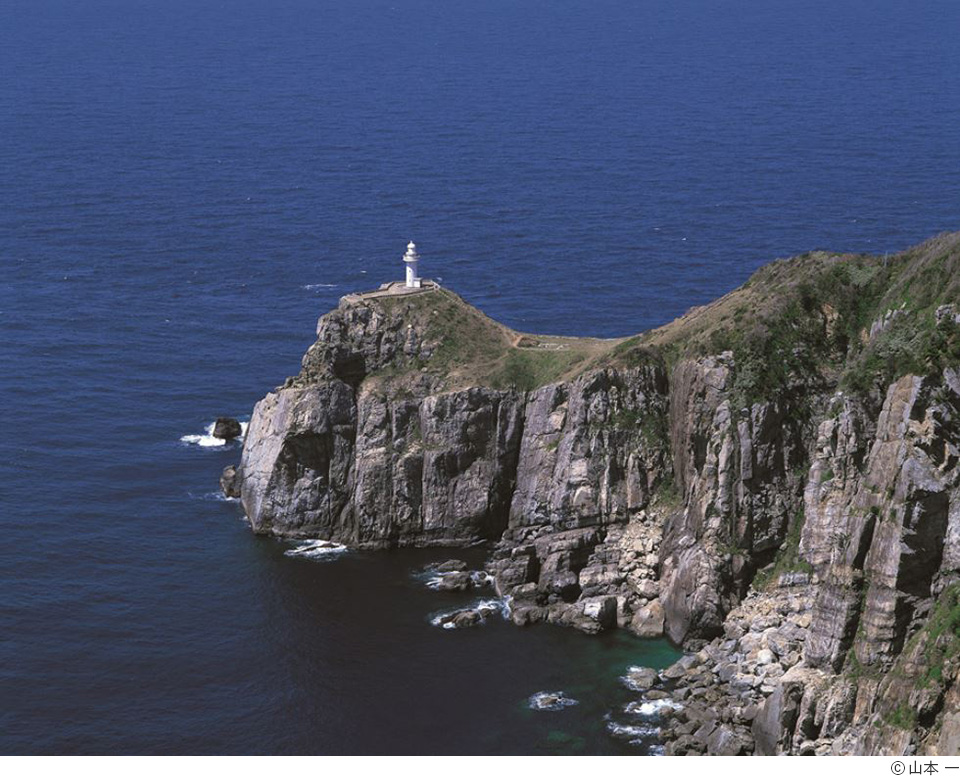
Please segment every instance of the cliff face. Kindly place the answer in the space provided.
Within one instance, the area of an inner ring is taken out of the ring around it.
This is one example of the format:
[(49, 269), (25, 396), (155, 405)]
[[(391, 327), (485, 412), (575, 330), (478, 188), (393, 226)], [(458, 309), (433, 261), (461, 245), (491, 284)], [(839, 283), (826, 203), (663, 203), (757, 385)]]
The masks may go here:
[(282, 536), (329, 539), (358, 547), (491, 543), (488, 567), (517, 624), (547, 620), (591, 631), (624, 626), (645, 637), (666, 634), (690, 653), (662, 677), (682, 707), (663, 730), (669, 753), (960, 753), (960, 474), (960, 314), (960, 236), (948, 234), (893, 258), (811, 254), (764, 268), (743, 288), (656, 331), (623, 341), (522, 336), (490, 320), (447, 291), (353, 298), (322, 318), (300, 374), (256, 404), (236, 478), (223, 480), (238, 491), (254, 531)]

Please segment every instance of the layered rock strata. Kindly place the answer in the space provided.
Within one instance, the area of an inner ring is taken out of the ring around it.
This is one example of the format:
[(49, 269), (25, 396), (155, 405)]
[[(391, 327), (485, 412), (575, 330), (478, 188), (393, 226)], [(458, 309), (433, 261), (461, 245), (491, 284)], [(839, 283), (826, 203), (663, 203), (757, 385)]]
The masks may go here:
[(643, 636), (666, 635), (689, 653), (659, 677), (654, 693), (670, 692), (677, 708), (664, 728), (667, 753), (747, 754), (960, 754), (960, 474), (960, 315), (957, 308), (960, 237), (948, 234), (891, 260), (815, 253), (763, 269), (744, 288), (657, 331), (630, 340), (605, 342), (519, 335), (491, 321), (449, 292), (436, 289), (394, 300), (352, 296), (323, 318), (299, 373), (255, 405), (239, 464), (223, 474), (224, 491), (239, 496), (254, 531), (277, 536), (324, 539), (362, 548), (488, 543), (488, 572), (515, 623), (553, 622), (595, 632), (621, 626)]

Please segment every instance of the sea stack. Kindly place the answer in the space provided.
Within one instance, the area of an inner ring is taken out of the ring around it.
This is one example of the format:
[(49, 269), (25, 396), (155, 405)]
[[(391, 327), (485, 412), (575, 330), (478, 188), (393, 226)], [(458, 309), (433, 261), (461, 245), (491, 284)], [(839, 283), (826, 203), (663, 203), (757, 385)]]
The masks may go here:
[(212, 435), (217, 438), (227, 440), (232, 440), (242, 436), (242, 427), (240, 423), (237, 419), (229, 417), (218, 417), (214, 425)]

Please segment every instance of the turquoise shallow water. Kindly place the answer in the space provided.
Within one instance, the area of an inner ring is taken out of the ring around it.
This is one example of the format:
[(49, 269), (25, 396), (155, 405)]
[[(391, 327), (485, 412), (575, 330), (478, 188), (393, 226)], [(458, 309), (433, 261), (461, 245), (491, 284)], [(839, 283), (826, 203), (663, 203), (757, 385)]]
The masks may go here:
[[(952, 2), (605, 2), (369, 0), (128, 1), (8, 0), (0, 4), (0, 355), (0, 388), (6, 407), (0, 440), (0, 749), (4, 752), (643, 752), (608, 735), (604, 716), (630, 697), (615, 679), (625, 664), (667, 661), (669, 648), (614, 635), (599, 640), (556, 628), (517, 629), (499, 621), (475, 632), (445, 633), (427, 624), (438, 599), (409, 578), (423, 558), (403, 554), (355, 555), (325, 565), (284, 557), (282, 545), (250, 535), (233, 506), (212, 498), (220, 470), (239, 453), (180, 443), (220, 414), (246, 416), (257, 399), (296, 370), (319, 317), (344, 293), (398, 277), (405, 242), (421, 246), (422, 269), (516, 329), (565, 334), (624, 335), (659, 324), (736, 286), (767, 260), (819, 247), (878, 252), (901, 249), (939, 231), (960, 229), (960, 6)], [(581, 702), (558, 714), (533, 714), (523, 703), (535, 691), (563, 689)]]

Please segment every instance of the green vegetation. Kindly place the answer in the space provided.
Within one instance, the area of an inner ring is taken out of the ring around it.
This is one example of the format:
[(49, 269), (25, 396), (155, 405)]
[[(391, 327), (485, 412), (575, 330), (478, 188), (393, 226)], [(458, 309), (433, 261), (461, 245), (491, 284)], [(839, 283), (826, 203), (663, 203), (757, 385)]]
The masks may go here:
[(760, 590), (768, 589), (776, 585), (781, 574), (800, 571), (809, 573), (813, 571), (813, 567), (799, 556), (799, 546), (805, 519), (801, 512), (794, 519), (779, 551), (772, 564), (757, 572), (752, 583), (754, 588)]
[(450, 291), (439, 290), (418, 295), (376, 298), (371, 302), (380, 307), (384, 313), (414, 328), (432, 350), (430, 358), (399, 360), (377, 374), (396, 390), (402, 390), (404, 380), (410, 373), (423, 371), (443, 377), (450, 385), (484, 385), (500, 389), (514, 387), (525, 392), (561, 379), (596, 352), (609, 350), (612, 341), (554, 337), (531, 337), (519, 334), (491, 319)]
[(669, 447), (670, 443), (669, 417), (667, 411), (661, 412), (648, 412), (644, 414), (640, 424), (641, 435), (645, 445), (649, 448), (654, 448), (658, 446)]
[(491, 370), (488, 378), (491, 386), (495, 388), (503, 388), (514, 387), (520, 390), (528, 391), (556, 381), (575, 366), (584, 360), (585, 354), (576, 350), (542, 350), (514, 348), (508, 351)]
[(678, 487), (672, 471), (669, 468), (655, 489), (655, 495), (658, 505), (667, 508), (680, 508), (683, 504), (683, 495)]
[(960, 654), (960, 583), (956, 583), (944, 591), (940, 596), (921, 634), (927, 640), (923, 649), (923, 656), (926, 670), (919, 680), (921, 686), (942, 682), (945, 664), (954, 662)]
[(640, 412), (630, 409), (623, 409), (611, 415), (609, 419), (609, 426), (615, 429), (630, 430), (635, 429), (640, 426), (642, 417)]
[(619, 340), (522, 335), (492, 320), (446, 289), (411, 296), (379, 297), (372, 301), (388, 315), (413, 326), (434, 349), (429, 359), (407, 361), (380, 373), (392, 383), (417, 369), (442, 377), (451, 387), (468, 384), (529, 390), (601, 367), (633, 368), (656, 363), (670, 366), (682, 359), (732, 352), (734, 360), (732, 395), (734, 409), (788, 394), (797, 385), (836, 384), (845, 391), (873, 398), (892, 381), (907, 373), (924, 374), (960, 363), (960, 328), (951, 315), (935, 315), (941, 304), (960, 304), (960, 233), (935, 238), (904, 253), (886, 257), (815, 252), (763, 266), (741, 288), (654, 331)]
[(409, 296), (377, 298), (376, 303), (389, 315), (402, 318), (405, 323), (425, 335), (426, 340), (436, 342), (436, 347), (429, 361), (429, 368), (438, 371), (449, 371), (463, 365), (489, 362), (501, 357), (509, 344), (509, 330), (494, 321), (475, 308), (464, 303), (457, 295), (445, 290)]
[(883, 717), (883, 721), (888, 725), (904, 730), (913, 731), (917, 725), (917, 712), (906, 703), (897, 706), (894, 710)]
[[(721, 299), (638, 339), (635, 345), (659, 348), (668, 360), (732, 351), (735, 362), (733, 385), (735, 402), (741, 406), (776, 397), (794, 384), (822, 380), (839, 382), (842, 389), (865, 395), (908, 373), (924, 374), (960, 363), (960, 328), (948, 315), (938, 324), (935, 312), (940, 305), (960, 302), (960, 234), (941, 236), (896, 256), (841, 255), (818, 252), (767, 265), (756, 272), (745, 285)], [(883, 330), (869, 338), (872, 323), (889, 317)]]
[(841, 383), (844, 389), (857, 393), (865, 393), (875, 386), (885, 386), (904, 374), (923, 374), (941, 370), (945, 367), (960, 363), (960, 327), (949, 317), (938, 326), (935, 317), (935, 309), (905, 312), (892, 318), (886, 329), (881, 333), (853, 359), (845, 371)]
[(592, 366), (603, 367), (633, 368), (659, 362), (661, 354), (658, 350), (643, 344), (643, 334), (620, 341), (594, 362)]

